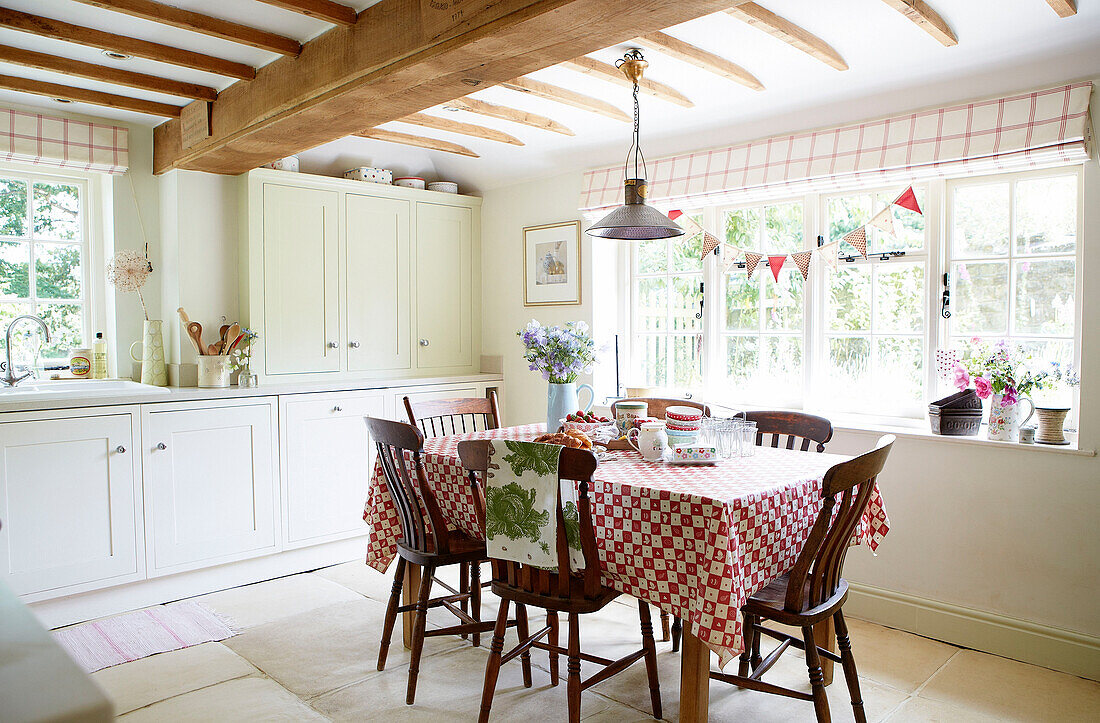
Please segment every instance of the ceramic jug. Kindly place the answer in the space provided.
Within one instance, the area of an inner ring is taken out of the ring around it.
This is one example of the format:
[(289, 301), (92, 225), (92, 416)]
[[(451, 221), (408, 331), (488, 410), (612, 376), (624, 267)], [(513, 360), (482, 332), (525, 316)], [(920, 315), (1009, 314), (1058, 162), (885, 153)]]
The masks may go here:
[(648, 422), (641, 424), (640, 428), (633, 428), (628, 432), (627, 439), (630, 445), (640, 452), (644, 459), (653, 462), (661, 460), (668, 448), (668, 438), (664, 428), (664, 424), (660, 422)]
[[(562, 424), (562, 420), (570, 413), (578, 411), (589, 411), (594, 401), (594, 389), (589, 385), (583, 384), (578, 387), (575, 383), (549, 383), (548, 390), (547, 421), (546, 426), (548, 432), (556, 432)], [(589, 391), (589, 399), (585, 406), (580, 406), (578, 398), (578, 390), (585, 390)]]
[[(158, 386), (168, 386), (167, 374), (162, 334), (162, 320), (145, 320), (143, 328), (143, 340), (130, 345), (130, 355), (132, 360), (141, 363), (141, 383)], [(143, 348), (140, 358), (134, 354), (134, 347), (139, 345)]]

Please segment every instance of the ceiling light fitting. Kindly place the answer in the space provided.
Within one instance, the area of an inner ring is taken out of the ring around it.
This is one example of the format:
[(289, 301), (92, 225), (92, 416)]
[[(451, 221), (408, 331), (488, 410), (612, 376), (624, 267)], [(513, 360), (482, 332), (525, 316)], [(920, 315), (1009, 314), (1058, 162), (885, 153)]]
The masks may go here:
[[(640, 146), (640, 126), (639, 83), (648, 64), (639, 49), (631, 49), (615, 64), (633, 84), (634, 120), (632, 144), (628, 151), (624, 168), (624, 205), (615, 209), (587, 230), (587, 234), (598, 237), (631, 240), (645, 240), (677, 237), (685, 233), (681, 227), (665, 215), (644, 203), (648, 194), (647, 173), (644, 156)], [(631, 153), (633, 153), (633, 169), (631, 169)]]
[(130, 55), (115, 51), (109, 50), (103, 50), (102, 54), (107, 57), (116, 60), (128, 60), (133, 57)]
[(73, 100), (65, 98), (56, 97), (52, 99), (56, 102), (65, 104), (69, 104), (74, 102)]

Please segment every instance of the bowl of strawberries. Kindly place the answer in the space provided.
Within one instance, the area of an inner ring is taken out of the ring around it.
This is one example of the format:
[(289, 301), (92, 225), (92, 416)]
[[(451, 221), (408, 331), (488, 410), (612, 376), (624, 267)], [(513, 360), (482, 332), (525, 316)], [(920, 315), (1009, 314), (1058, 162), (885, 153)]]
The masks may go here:
[(594, 439), (597, 431), (614, 423), (609, 418), (590, 412), (579, 411), (571, 413), (561, 420), (562, 429), (571, 429), (581, 431), (590, 438)]

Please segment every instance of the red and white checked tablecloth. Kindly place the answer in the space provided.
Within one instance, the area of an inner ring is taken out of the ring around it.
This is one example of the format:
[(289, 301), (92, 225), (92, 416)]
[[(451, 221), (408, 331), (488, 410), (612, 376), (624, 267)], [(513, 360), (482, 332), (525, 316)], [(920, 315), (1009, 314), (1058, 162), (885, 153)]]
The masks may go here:
[[(646, 462), (635, 452), (615, 452), (599, 465), (591, 497), (604, 584), (652, 604), (690, 624), (692, 632), (719, 655), (722, 667), (743, 649), (740, 609), (749, 595), (792, 568), (820, 509), (820, 484), (826, 470), (846, 457), (761, 447), (750, 457), (733, 459), (712, 467), (682, 467)], [(469, 439), (534, 439), (545, 425), (528, 425), (425, 440), (423, 459), (428, 480), (447, 522), (477, 537), (483, 537), (475, 516), (472, 491), (457, 453), (457, 442)], [(385, 572), (395, 555), (401, 530), (393, 501), (384, 482), (380, 464), (376, 464), (364, 513), (370, 528), (367, 564)], [(878, 488), (873, 492), (856, 537), (875, 551), (890, 527)]]

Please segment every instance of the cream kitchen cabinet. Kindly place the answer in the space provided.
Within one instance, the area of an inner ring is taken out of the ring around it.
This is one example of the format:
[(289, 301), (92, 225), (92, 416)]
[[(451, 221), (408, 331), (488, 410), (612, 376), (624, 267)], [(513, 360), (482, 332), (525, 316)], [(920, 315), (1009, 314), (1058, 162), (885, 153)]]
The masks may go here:
[(408, 378), (478, 373), (480, 364), (480, 198), (317, 176), (259, 169), (242, 176), (240, 271), (242, 323), (260, 333), (252, 368), (264, 380), (279, 382), (366, 378)]
[(276, 398), (256, 398), (231, 402), (200, 402), (142, 407), (142, 432), (148, 571), (150, 577), (277, 552), (278, 480), (276, 456), (277, 404)]
[(92, 586), (121, 583), (140, 578), (145, 570), (139, 510), (141, 503), (139, 453), (135, 448), (135, 413), (116, 410), (95, 414), (79, 411), (57, 414), (48, 419), (40, 412), (7, 417), (18, 421), (0, 422), (0, 576), (14, 591), (28, 599), (79, 592)]
[(332, 539), (363, 535), (365, 531), (362, 514), (375, 457), (375, 450), (364, 422), (366, 416), (389, 418), (394, 415), (389, 393), (381, 391), (283, 396), (281, 400), (281, 444), (282, 452), (284, 537), (288, 548), (314, 544)]

